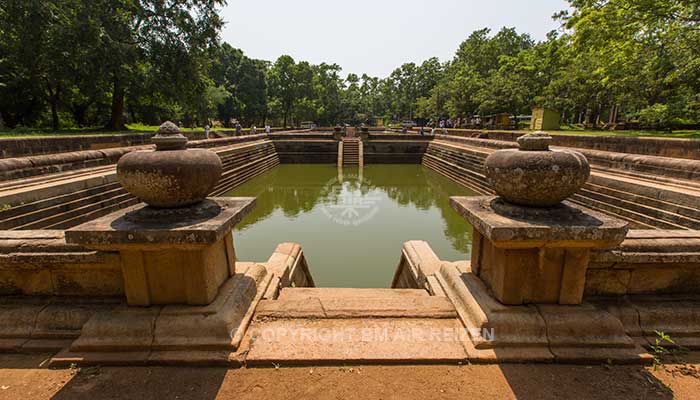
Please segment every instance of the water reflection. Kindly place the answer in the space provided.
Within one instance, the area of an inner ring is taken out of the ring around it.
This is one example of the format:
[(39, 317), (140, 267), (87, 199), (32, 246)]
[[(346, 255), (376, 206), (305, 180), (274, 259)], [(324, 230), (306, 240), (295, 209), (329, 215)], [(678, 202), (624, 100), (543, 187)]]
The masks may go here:
[(399, 257), (401, 244), (408, 240), (427, 240), (441, 258), (447, 260), (468, 259), (471, 241), (471, 229), (464, 219), (449, 207), (449, 195), (469, 196), (475, 193), (420, 165), (370, 165), (361, 170), (324, 165), (282, 165), (230, 192), (229, 196), (257, 196), (257, 208), (237, 226), (235, 236), (237, 252), (241, 260), (264, 261), (278, 242), (291, 241), (302, 244), (317, 285), (329, 287), (385, 287), (389, 284)]

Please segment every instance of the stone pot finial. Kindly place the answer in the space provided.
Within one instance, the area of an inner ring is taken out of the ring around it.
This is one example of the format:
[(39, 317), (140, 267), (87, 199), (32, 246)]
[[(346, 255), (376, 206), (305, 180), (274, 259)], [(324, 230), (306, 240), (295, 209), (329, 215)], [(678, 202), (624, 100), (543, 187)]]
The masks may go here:
[(181, 150), (186, 148), (187, 139), (181, 132), (177, 125), (170, 121), (165, 121), (159, 128), (152, 140), (155, 145), (157, 151), (170, 150)]
[(568, 150), (550, 150), (548, 145), (552, 142), (552, 137), (542, 132), (538, 132), (518, 137), (519, 149), (500, 150), (490, 155), (485, 161), (485, 174), (495, 192), (504, 200), (509, 203), (521, 206), (536, 207), (554, 207), (578, 191), (585, 183), (590, 175), (590, 167), (586, 158), (580, 153)]
[(222, 164), (218, 155), (206, 149), (186, 149), (187, 139), (180, 131), (177, 125), (171, 122), (167, 122), (162, 125), (152, 140), (156, 145), (156, 150), (135, 151), (120, 157), (117, 166), (117, 176), (119, 181), (127, 191), (149, 205), (158, 208), (175, 208), (188, 206), (199, 203), (214, 189), (222, 174)]
[(527, 151), (545, 151), (549, 150), (549, 146), (552, 141), (552, 137), (545, 133), (541, 132), (537, 132), (528, 134), (518, 137), (517, 142), (519, 145), (520, 150)]

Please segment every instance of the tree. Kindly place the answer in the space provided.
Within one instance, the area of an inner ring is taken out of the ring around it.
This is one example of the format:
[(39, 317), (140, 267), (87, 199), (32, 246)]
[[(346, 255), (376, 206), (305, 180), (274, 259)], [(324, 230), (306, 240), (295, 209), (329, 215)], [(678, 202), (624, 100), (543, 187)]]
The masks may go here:
[(692, 95), (700, 92), (700, 5), (697, 1), (681, 0), (611, 0), (605, 1), (571, 0), (572, 12), (559, 15), (567, 27), (573, 30), (572, 48), (596, 66), (597, 80), (608, 95), (608, 99), (601, 99), (600, 107), (605, 105), (604, 100), (615, 105), (624, 104), (633, 113), (643, 108), (657, 104), (685, 104), (686, 107), (672, 107), (677, 115), (690, 113), (686, 105), (691, 104)]
[[(98, 54), (103, 66), (103, 75), (109, 77), (111, 82), (111, 114), (107, 129), (124, 129), (124, 108), (126, 92), (131, 82), (130, 78), (136, 71), (141, 63), (147, 63), (157, 70), (163, 84), (174, 83), (178, 84), (168, 89), (181, 91), (189, 89), (186, 76), (197, 78), (189, 72), (196, 70), (206, 48), (217, 43), (218, 33), (223, 23), (217, 12), (217, 7), (225, 4), (225, 0), (170, 0), (166, 2), (159, 0), (91, 0), (89, 8), (94, 11), (90, 17), (97, 21), (104, 33), (99, 38), (100, 42)], [(204, 88), (197, 82), (193, 82), (192, 88)]]

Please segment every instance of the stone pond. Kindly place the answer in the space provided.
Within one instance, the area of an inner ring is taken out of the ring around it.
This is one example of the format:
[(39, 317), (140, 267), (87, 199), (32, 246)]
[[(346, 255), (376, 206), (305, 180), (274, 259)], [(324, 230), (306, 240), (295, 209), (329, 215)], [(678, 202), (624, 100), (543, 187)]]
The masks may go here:
[[(0, 352), (51, 351), (50, 366), (154, 364), (252, 366), (315, 364), (514, 362), (607, 363), (649, 363), (660, 330), (688, 349), (700, 349), (700, 210), (700, 161), (667, 157), (655, 147), (633, 154), (620, 154), (603, 139), (594, 149), (582, 141), (567, 149), (548, 135), (509, 136), (454, 130), (438, 136), (364, 128), (345, 136), (341, 129), (307, 130), (187, 141), (176, 126), (166, 123), (153, 138), (155, 145), (79, 151), (0, 160), (0, 220)], [(205, 157), (213, 162), (204, 172), (197, 172)], [(630, 153), (643, 150), (629, 144)]]
[(420, 165), (368, 165), (361, 171), (357, 168), (337, 168), (331, 165), (307, 164), (293, 164), (280, 166), (248, 182), (226, 194), (232, 197), (257, 197), (257, 207), (237, 225), (234, 238), (238, 257), (247, 260), (265, 260), (279, 243), (292, 241), (301, 245), (311, 268), (316, 285), (320, 287), (341, 287), (384, 288), (390, 285), (402, 244), (411, 240), (426, 240), (443, 259), (453, 261), (469, 259), (471, 242), (471, 226), (449, 206), (449, 195), (472, 196), (476, 193)]

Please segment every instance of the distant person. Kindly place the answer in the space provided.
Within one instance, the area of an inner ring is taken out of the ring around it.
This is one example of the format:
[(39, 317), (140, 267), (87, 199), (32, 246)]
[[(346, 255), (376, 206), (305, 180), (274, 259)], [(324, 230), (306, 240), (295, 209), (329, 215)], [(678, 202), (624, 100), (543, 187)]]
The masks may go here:
[(209, 138), (209, 133), (210, 127), (211, 126), (207, 125), (204, 127), (205, 131), (205, 139), (208, 140)]
[(251, 133), (254, 134), (252, 135), (257, 134), (257, 128), (256, 126), (252, 126), (251, 131)]
[(265, 132), (266, 134), (270, 134), (271, 132), (271, 128), (269, 124), (265, 126)]
[(242, 133), (242, 127), (240, 123), (238, 121), (235, 126), (236, 136), (240, 136)]
[(422, 125), (419, 130), (419, 134), (422, 136), (424, 136), (425, 132), (424, 128)]

